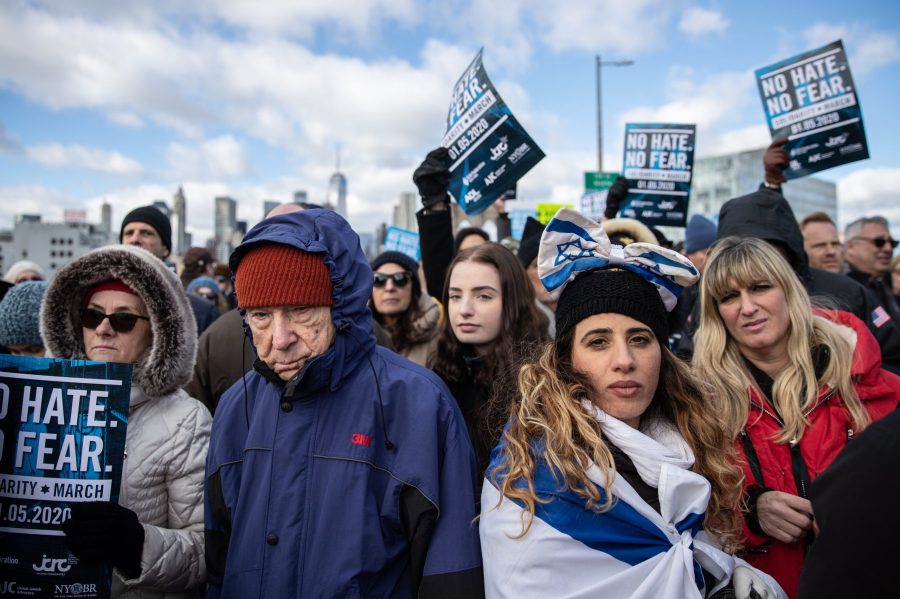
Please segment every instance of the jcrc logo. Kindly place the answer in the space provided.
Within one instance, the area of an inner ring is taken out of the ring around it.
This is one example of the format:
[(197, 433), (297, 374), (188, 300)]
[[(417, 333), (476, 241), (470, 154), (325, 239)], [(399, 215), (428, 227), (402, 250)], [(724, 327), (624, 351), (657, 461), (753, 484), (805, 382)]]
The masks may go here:
[(46, 573), (63, 573), (67, 572), (71, 569), (71, 565), (67, 564), (67, 560), (65, 558), (59, 559), (49, 559), (44, 553), (40, 567), (36, 564), (32, 564), (33, 569), (35, 572)]
[(496, 161), (504, 156), (508, 149), (508, 138), (505, 136), (500, 139), (500, 141), (498, 144), (490, 149), (491, 157), (492, 161)]
[(847, 140), (849, 135), (848, 133), (844, 133), (837, 136), (831, 136), (825, 144), (826, 147), (832, 147), (844, 144)]
[(60, 584), (54, 585), (54, 591), (57, 595), (61, 594), (68, 595), (95, 594), (97, 593), (96, 584), (90, 584), (74, 583), (72, 584)]

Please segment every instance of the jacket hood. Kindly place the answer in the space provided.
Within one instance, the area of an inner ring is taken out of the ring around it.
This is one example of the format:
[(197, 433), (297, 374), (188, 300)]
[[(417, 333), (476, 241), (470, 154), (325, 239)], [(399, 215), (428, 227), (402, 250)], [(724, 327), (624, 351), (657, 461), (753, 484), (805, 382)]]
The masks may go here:
[[(310, 393), (324, 385), (336, 390), (345, 378), (374, 347), (375, 342), (368, 303), (372, 290), (373, 274), (357, 235), (346, 221), (334, 211), (323, 209), (309, 209), (275, 216), (263, 220), (250, 230), (230, 257), (229, 265), (233, 273), (237, 273), (242, 259), (254, 246), (276, 243), (290, 246), (302, 251), (322, 254), (332, 283), (333, 304), (331, 310), (332, 320), (337, 331), (333, 345), (324, 353), (308, 361), (303, 373), (304, 380), (300, 393)], [(245, 321), (245, 331), (250, 335)]]
[(755, 237), (779, 244), (787, 250), (789, 262), (796, 273), (804, 280), (810, 275), (808, 261), (803, 248), (803, 238), (792, 209), (783, 195), (773, 190), (764, 188), (744, 196), (731, 199), (722, 206), (719, 217), (717, 239), (733, 236), (744, 237)]
[(86, 359), (79, 313), (83, 296), (87, 290), (101, 282), (114, 279), (120, 280), (132, 289), (143, 302), (149, 315), (153, 338), (151, 348), (137, 360), (132, 380), (146, 396), (155, 397), (169, 394), (188, 383), (192, 376), (197, 347), (196, 323), (186, 295), (177, 276), (159, 259), (139, 247), (120, 245), (95, 249), (68, 264), (59, 271), (47, 290), (41, 310), (41, 332), (47, 346), (53, 356), (72, 359)]

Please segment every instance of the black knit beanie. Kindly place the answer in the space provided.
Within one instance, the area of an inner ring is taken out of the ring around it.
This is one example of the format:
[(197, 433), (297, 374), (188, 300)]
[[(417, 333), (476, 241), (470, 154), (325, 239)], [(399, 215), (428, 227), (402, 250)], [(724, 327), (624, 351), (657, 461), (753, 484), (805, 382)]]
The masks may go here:
[(556, 338), (559, 339), (579, 322), (595, 314), (608, 313), (616, 313), (628, 316), (648, 326), (661, 344), (666, 344), (668, 339), (667, 312), (657, 289), (653, 284), (632, 272), (620, 269), (600, 269), (581, 274), (566, 286), (558, 302), (556, 312)]
[(147, 224), (154, 228), (161, 239), (162, 244), (171, 252), (171, 225), (167, 216), (160, 210), (154, 206), (144, 206), (135, 209), (128, 213), (122, 222), (120, 231), (119, 242), (122, 242), (124, 230), (127, 224), (134, 222), (139, 222)]
[(416, 302), (419, 298), (421, 293), (421, 288), (418, 273), (418, 262), (414, 259), (403, 252), (395, 251), (385, 251), (374, 259), (370, 265), (372, 270), (375, 271), (381, 266), (388, 263), (392, 263), (397, 264), (412, 274), (411, 278), (413, 286), (413, 297)]

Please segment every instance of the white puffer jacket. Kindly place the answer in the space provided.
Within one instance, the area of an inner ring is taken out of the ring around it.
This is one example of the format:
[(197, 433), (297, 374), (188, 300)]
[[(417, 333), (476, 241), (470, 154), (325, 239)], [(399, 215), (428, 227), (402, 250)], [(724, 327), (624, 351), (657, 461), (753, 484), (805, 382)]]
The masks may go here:
[(153, 338), (152, 346), (135, 363), (127, 429), (124, 466), (119, 503), (135, 512), (145, 531), (140, 577), (127, 580), (115, 569), (111, 596), (131, 599), (169, 598), (198, 596), (206, 579), (203, 530), (203, 497), (204, 471), (212, 420), (207, 408), (180, 389), (191, 378), (197, 344), (196, 325), (187, 299), (178, 278), (158, 259), (142, 249), (126, 246), (113, 246), (91, 251), (61, 269), (45, 295), (41, 318), (42, 335), (53, 356), (85, 359), (79, 311), (84, 292), (100, 282), (117, 278), (133, 289), (147, 307)]

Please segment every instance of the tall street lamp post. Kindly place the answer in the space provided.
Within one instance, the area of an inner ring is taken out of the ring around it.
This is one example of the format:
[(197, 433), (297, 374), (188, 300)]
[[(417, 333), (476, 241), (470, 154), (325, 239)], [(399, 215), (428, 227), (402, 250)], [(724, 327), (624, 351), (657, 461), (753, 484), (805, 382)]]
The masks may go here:
[(621, 67), (634, 65), (634, 61), (625, 59), (610, 61), (603, 61), (600, 55), (596, 55), (595, 59), (596, 63), (596, 94), (597, 116), (598, 157), (598, 172), (603, 172), (603, 160), (602, 156), (603, 152), (602, 143), (602, 108), (601, 85), (601, 70), (603, 66), (612, 66)]

